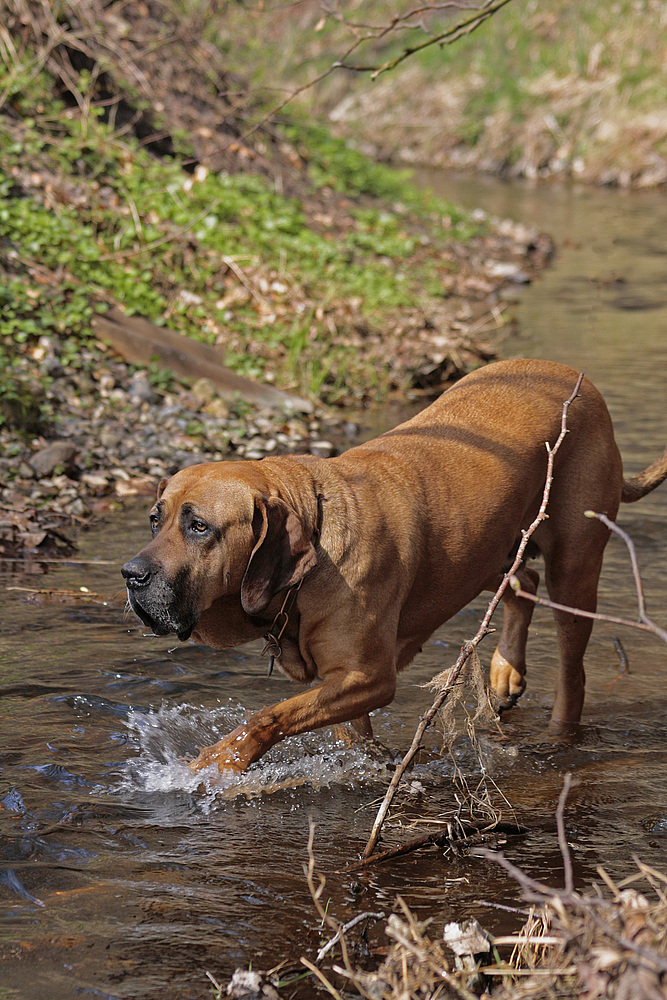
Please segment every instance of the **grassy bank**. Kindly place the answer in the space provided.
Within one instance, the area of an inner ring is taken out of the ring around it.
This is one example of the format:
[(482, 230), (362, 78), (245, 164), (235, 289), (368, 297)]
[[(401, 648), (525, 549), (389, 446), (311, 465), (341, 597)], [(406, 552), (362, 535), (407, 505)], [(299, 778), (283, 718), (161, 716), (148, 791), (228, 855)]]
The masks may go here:
[[(187, 460), (309, 448), (324, 431), (321, 427), (290, 428), (280, 414), (265, 416), (259, 429), (251, 411), (235, 408), (231, 429), (225, 433), (226, 407), (211, 399), (211, 388), (192, 387), (153, 364), (143, 374), (98, 339), (93, 317), (111, 307), (212, 346), (222, 363), (240, 374), (326, 405), (379, 402), (391, 391), (438, 391), (450, 379), (490, 358), (504, 318), (500, 291), (509, 280), (525, 281), (544, 261), (550, 246), (524, 227), (499, 227), (415, 190), (404, 173), (369, 161), (299, 111), (248, 131), (263, 116), (259, 94), (230, 69), (226, 43), (215, 35), (207, 3), (181, 7), (167, 0), (115, 8), (96, 0), (51, 6), (22, 0), (4, 0), (2, 11), (0, 82), (0, 497), (15, 514), (1, 530), (30, 543), (43, 535), (40, 525), (26, 520), (25, 510), (85, 519), (93, 498), (119, 489), (117, 471), (125, 469), (146, 488)], [(34, 454), (66, 437), (79, 456), (57, 461), (48, 474)], [(153, 455), (123, 446), (140, 414)], [(179, 444), (164, 430), (173, 423)], [(138, 396), (133, 378), (144, 379)]]
[[(573, 177), (589, 182), (627, 186), (652, 186), (667, 182), (667, 54), (665, 46), (667, 14), (661, 0), (621, 0), (604, 6), (595, 2), (512, 0), (472, 34), (446, 46), (431, 45), (373, 81), (368, 73), (337, 73), (327, 77), (315, 91), (318, 110), (331, 114), (337, 131), (388, 158), (431, 165), (473, 167), (511, 175)], [(272, 21), (267, 13), (262, 42), (277, 49), (275, 64), (285, 80), (300, 85), (327, 67), (359, 36), (378, 35), (360, 46), (349, 61), (377, 66), (446, 27), (446, 13), (425, 11), (414, 17), (424, 28), (381, 33), (378, 28), (415, 5), (405, 2), (371, 4), (363, 0), (344, 12), (349, 22), (366, 27), (353, 29), (333, 17), (323, 19), (320, 4), (301, 5), (298, 17)], [(272, 81), (263, 73), (258, 82), (268, 87)]]
[[(248, 106), (224, 117), (210, 80), (192, 64), (187, 96), (175, 89), (179, 63), (138, 94), (132, 84), (149, 70), (153, 46), (130, 21), (119, 27), (98, 4), (63, 5), (59, 24), (47, 23), (40, 4), (28, 5), (35, 17), (29, 32), (13, 4), (4, 5), (11, 41), (0, 74), (0, 265), (4, 272), (0, 345), (3, 369), (16, 378), (40, 335), (56, 336), (63, 364), (77, 366), (80, 341), (95, 346), (89, 327), (92, 312), (110, 302), (218, 347), (226, 364), (249, 377), (270, 379), (287, 388), (332, 402), (385, 392), (405, 379), (404, 369), (392, 373), (378, 342), (402, 326), (408, 309), (419, 328), (450, 294), (442, 273), (466, 270), (452, 262), (451, 244), (466, 244), (483, 229), (451, 205), (429, 202), (410, 186), (404, 175), (373, 165), (310, 123), (295, 118), (280, 129), (262, 130), (250, 141), (238, 141)], [(194, 20), (165, 5), (163, 22), (186, 43)], [(202, 134), (209, 148), (228, 151), (224, 165), (202, 151)], [(95, 31), (107, 38), (105, 51), (95, 51)], [(183, 55), (184, 46), (161, 52), (166, 59)], [(73, 55), (82, 48), (90, 55), (80, 67)], [(193, 94), (202, 112), (193, 119), (190, 106)], [(132, 49), (122, 42), (131, 34)]]

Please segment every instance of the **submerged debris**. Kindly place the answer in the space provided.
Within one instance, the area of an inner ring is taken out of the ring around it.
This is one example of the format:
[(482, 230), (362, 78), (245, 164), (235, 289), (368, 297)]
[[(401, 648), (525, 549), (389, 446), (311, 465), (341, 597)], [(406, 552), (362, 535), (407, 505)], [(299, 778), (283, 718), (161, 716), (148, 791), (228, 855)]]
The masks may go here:
[[(440, 936), (426, 931), (434, 921), (419, 922), (401, 897), (396, 896), (395, 911), (388, 918), (383, 930), (391, 943), (382, 964), (374, 972), (354, 966), (346, 933), (359, 922), (355, 919), (342, 926), (322, 903), (327, 880), (316, 870), (313, 849), (314, 827), (311, 820), (307, 864), (304, 869), (313, 903), (322, 924), (336, 932), (329, 945), (318, 953), (314, 963), (303, 956), (301, 962), (334, 997), (341, 997), (335, 977), (367, 1000), (473, 1000), (489, 996), (499, 1000), (667, 1000), (667, 876), (636, 859), (637, 872), (616, 884), (602, 867), (597, 868), (601, 880), (585, 892), (574, 889), (572, 861), (565, 831), (564, 812), (572, 775), (566, 774), (556, 814), (558, 841), (564, 868), (564, 886), (559, 890), (536, 880), (498, 853), (481, 848), (474, 852), (502, 866), (521, 887), (529, 907), (523, 911), (526, 920), (517, 934), (492, 936), (474, 919), (446, 922)], [(333, 964), (328, 974), (318, 966), (330, 954), (335, 944), (343, 964)], [(232, 993), (237, 974), (227, 990)], [(363, 914), (381, 919), (382, 914)]]
[(471, 998), (475, 997), (460, 983), (460, 975), (450, 969), (443, 944), (432, 940), (425, 933), (425, 924), (418, 922), (401, 899), (403, 917), (391, 914), (384, 930), (393, 943), (386, 958), (375, 973), (357, 971), (353, 981), (355, 986), (361, 989), (363, 995), (374, 1000), (410, 1000), (414, 997), (436, 1000), (448, 1000), (452, 998)]
[(279, 994), (275, 987), (265, 975), (260, 972), (238, 969), (234, 973), (231, 980), (226, 989), (226, 995), (241, 1000), (279, 1000)]

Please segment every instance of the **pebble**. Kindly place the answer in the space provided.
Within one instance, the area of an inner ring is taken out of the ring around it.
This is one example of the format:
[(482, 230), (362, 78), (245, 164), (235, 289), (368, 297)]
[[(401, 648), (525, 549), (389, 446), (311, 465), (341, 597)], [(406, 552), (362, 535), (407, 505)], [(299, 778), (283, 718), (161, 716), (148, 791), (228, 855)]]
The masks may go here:
[(108, 485), (108, 479), (105, 473), (83, 473), (80, 478), (81, 482), (95, 490), (106, 488)]
[(191, 385), (191, 393), (194, 399), (201, 404), (211, 403), (218, 395), (217, 389), (214, 383), (209, 378), (200, 378)]
[(510, 280), (518, 284), (525, 284), (530, 283), (531, 278), (518, 264), (511, 262), (488, 260), (485, 265), (485, 269), (490, 276)]
[(69, 471), (73, 471), (75, 459), (77, 455), (78, 449), (70, 443), (65, 441), (56, 441), (35, 453), (28, 462), (34, 474), (40, 480), (48, 478), (56, 469), (61, 467)]
[(323, 440), (310, 442), (310, 453), (316, 456), (324, 458), (331, 457), (335, 451), (335, 447), (332, 442)]
[(131, 380), (127, 391), (130, 401), (137, 403), (144, 403), (153, 404), (157, 399), (156, 394), (147, 378), (141, 373), (136, 373)]

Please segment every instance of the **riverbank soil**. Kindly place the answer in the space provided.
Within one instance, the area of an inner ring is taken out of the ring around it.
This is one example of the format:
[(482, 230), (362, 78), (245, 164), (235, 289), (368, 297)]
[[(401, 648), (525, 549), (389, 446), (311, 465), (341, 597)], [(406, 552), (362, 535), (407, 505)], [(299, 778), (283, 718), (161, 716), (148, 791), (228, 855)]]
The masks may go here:
[[(10, 0), (3, 4), (5, 58), (0, 74), (0, 363), (0, 553), (69, 551), (72, 529), (137, 492), (152, 495), (159, 479), (194, 461), (306, 450), (325, 455), (349, 444), (359, 428), (342, 406), (364, 408), (395, 393), (434, 395), (462, 373), (494, 356), (507, 316), (508, 289), (528, 282), (550, 257), (551, 242), (535, 230), (464, 211), (414, 190), (402, 175), (373, 164), (306, 122), (270, 122), (244, 135), (257, 97), (227, 69), (225, 45), (213, 46), (205, 30), (208, 5), (193, 5), (187, 14), (161, 2), (126, 5), (121, 11), (98, 0), (62, 4), (56, 17), (45, 4)], [(261, 406), (250, 389), (223, 394), (207, 366), (191, 362), (189, 380), (168, 372), (169, 350), (155, 350), (154, 364), (137, 362), (137, 325), (122, 317), (144, 316), (156, 343), (162, 327), (209, 346), (233, 373), (289, 393), (291, 398)], [(113, 324), (95, 317), (112, 307)], [(119, 334), (105, 343), (105, 329)]]

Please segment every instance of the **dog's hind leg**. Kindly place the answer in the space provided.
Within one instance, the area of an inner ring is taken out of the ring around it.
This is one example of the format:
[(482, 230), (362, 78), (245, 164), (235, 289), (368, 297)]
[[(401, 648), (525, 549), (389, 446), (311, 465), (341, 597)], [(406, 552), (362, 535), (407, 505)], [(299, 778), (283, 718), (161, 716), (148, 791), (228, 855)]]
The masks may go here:
[[(518, 597), (508, 585), (503, 596), (504, 607), (502, 632), (496, 649), (493, 654), (490, 671), (490, 684), (498, 700), (498, 707), (501, 711), (512, 707), (525, 689), (526, 657), (526, 646), (529, 628), (534, 608), (533, 602)], [(516, 574), (523, 590), (532, 594), (536, 594), (539, 581), (539, 573), (533, 568), (522, 566)]]
[[(584, 701), (585, 687), (584, 656), (593, 625), (592, 619), (553, 609), (558, 635), (560, 661), (552, 717), (552, 724), (572, 724), (580, 721)], [(570, 550), (547, 561), (546, 583), (550, 598), (555, 603), (562, 604), (588, 612), (595, 612), (597, 605), (597, 587), (602, 564), (602, 553), (588, 552), (585, 557)]]

